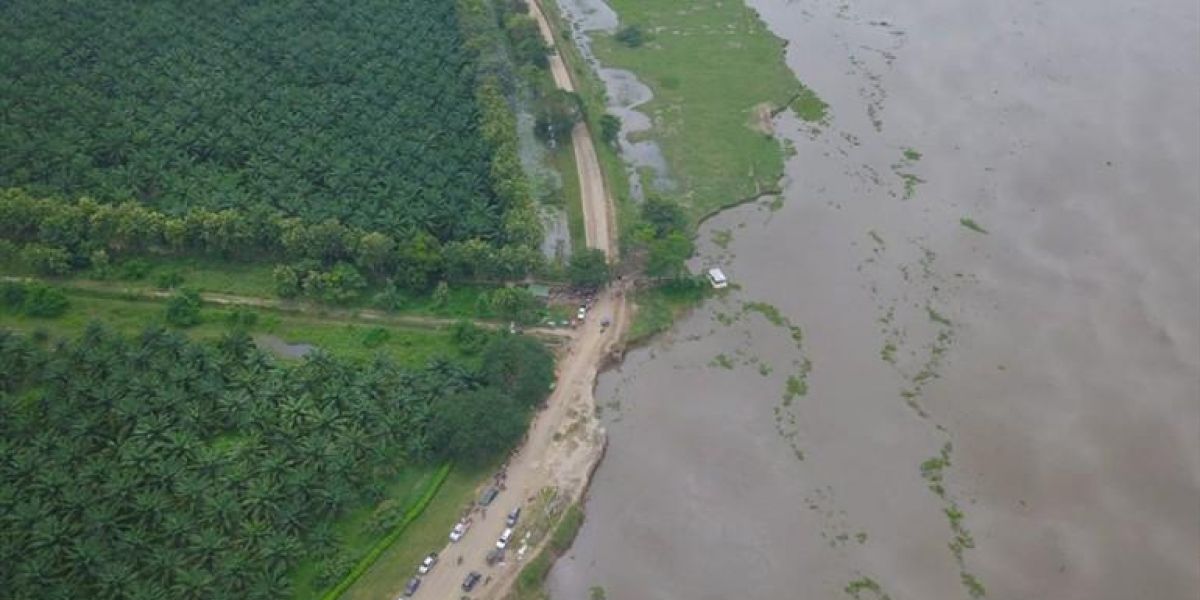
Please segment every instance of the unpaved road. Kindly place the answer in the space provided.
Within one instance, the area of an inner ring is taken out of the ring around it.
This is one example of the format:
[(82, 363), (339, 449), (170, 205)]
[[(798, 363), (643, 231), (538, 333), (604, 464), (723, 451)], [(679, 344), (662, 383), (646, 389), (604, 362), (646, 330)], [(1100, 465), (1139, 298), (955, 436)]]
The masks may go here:
[[(615, 256), (616, 246), (613, 242), (615, 233), (610, 224), (612, 207), (608, 199), (602, 172), (598, 160), (593, 140), (585, 122), (575, 124), (572, 133), (573, 147), (581, 190), (581, 199), (584, 216), (586, 245), (590, 248), (601, 249), (611, 261)], [(559, 53), (549, 56), (549, 64), (553, 78), (558, 88), (572, 93), (576, 90), (567, 68)], [(537, 22), (543, 38), (548, 45), (556, 47), (556, 40), (539, 2), (530, 3), (530, 10)]]
[[(471, 598), (501, 598), (507, 592), (524, 563), (515, 559), (521, 540), (513, 538), (505, 562), (489, 568), (485, 560), (505, 527), (505, 515), (516, 506), (526, 506), (546, 487), (557, 488), (559, 495), (573, 501), (580, 499), (593, 469), (604, 451), (605, 435), (596, 418), (593, 391), (598, 370), (616, 350), (630, 317), (623, 290), (613, 287), (600, 294), (571, 345), (560, 356), (557, 369), (557, 383), (544, 408), (533, 421), (525, 441), (506, 466), (506, 488), (489, 507), (490, 513), (475, 513), (473, 527), (463, 539), (440, 550), (441, 562), (425, 577), (415, 598), (450, 600), (464, 596), (460, 586), (470, 571), (479, 571), (485, 578), (473, 592)], [(572, 131), (588, 247), (602, 250), (610, 261), (616, 257), (610, 204), (591, 135), (585, 123), (578, 123)], [(550, 66), (557, 85), (564, 90), (575, 91), (562, 57), (551, 55)], [(529, 4), (546, 42), (552, 46), (557, 43), (538, 2)], [(398, 577), (394, 591), (398, 596), (407, 577)], [(528, 548), (524, 558), (533, 558), (540, 548)], [(612, 321), (608, 328), (599, 324), (606, 317)]]

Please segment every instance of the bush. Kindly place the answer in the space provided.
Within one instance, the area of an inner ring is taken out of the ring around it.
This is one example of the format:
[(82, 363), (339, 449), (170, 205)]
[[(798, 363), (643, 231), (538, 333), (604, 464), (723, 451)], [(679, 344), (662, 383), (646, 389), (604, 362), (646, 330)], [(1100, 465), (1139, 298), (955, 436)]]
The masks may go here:
[(189, 327), (199, 324), (201, 320), (200, 315), (201, 300), (198, 292), (190, 289), (185, 289), (179, 291), (168, 300), (166, 308), (165, 319), (169, 324), (179, 327)]
[(617, 41), (630, 48), (634, 48), (639, 47), (644, 44), (647, 39), (646, 35), (640, 27), (636, 25), (629, 25), (619, 30), (614, 36)]
[(602, 286), (609, 281), (611, 275), (604, 252), (598, 249), (588, 249), (576, 253), (572, 256), (568, 269), (568, 276), (573, 286), (580, 288), (596, 288)]
[(389, 339), (391, 334), (388, 330), (382, 327), (374, 327), (363, 336), (362, 343), (364, 347), (372, 349), (379, 347)]
[(38, 284), (29, 284), (26, 288), (24, 296), (23, 307), (23, 313), (31, 317), (52, 318), (60, 316), (67, 311), (69, 303), (64, 293), (60, 289)]
[(160, 289), (170, 289), (178, 287), (183, 283), (184, 279), (182, 275), (177, 271), (173, 270), (158, 274), (155, 278), (155, 285)]
[(236, 309), (228, 314), (226, 318), (227, 324), (232, 328), (242, 330), (250, 329), (258, 322), (258, 314), (252, 311), (240, 309)]
[(601, 138), (603, 142), (611, 146), (616, 146), (617, 144), (622, 123), (617, 116), (609, 114), (605, 114), (600, 117), (599, 122)]

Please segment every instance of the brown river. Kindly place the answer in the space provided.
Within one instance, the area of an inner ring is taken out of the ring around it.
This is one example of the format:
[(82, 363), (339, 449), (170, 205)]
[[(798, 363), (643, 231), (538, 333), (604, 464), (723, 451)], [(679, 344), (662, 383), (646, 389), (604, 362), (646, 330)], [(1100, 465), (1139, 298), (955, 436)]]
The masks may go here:
[(1200, 18), (1195, 0), (944, 2), (929, 0), (749, 0), (775, 34), (788, 41), (787, 64), (831, 105), (830, 122), (815, 129), (784, 115), (775, 125), (797, 150), (788, 165), (782, 205), (750, 204), (723, 213), (702, 226), (696, 268), (720, 264), (738, 286), (683, 319), (670, 334), (628, 355), (622, 367), (601, 377), (597, 392), (611, 444), (590, 491), (585, 524), (574, 546), (552, 571), (549, 587), (555, 600), (586, 599), (600, 586), (609, 600), (779, 598), (1091, 600), (1200, 599)]

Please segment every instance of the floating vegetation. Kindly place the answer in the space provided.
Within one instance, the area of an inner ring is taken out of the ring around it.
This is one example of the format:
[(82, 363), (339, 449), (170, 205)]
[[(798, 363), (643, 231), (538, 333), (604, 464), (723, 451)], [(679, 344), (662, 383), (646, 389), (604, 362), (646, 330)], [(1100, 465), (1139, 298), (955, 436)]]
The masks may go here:
[(712, 241), (718, 246), (723, 249), (727, 249), (733, 237), (731, 230), (727, 229), (715, 230), (712, 234)]
[(881, 359), (890, 364), (895, 365), (896, 361), (895, 353), (897, 349), (896, 345), (890, 342), (886, 342), (881, 350)]
[(931, 306), (927, 305), (927, 313), (930, 320), (941, 325), (952, 327), (953, 323), (948, 319), (942, 315)]
[(910, 162), (916, 162), (922, 158), (922, 154), (918, 151), (912, 148), (904, 148), (903, 153), (904, 159)]
[(897, 173), (902, 179), (904, 187), (903, 199), (908, 200), (915, 197), (916, 186), (925, 182), (926, 181), (914, 174), (910, 173)]
[(884, 592), (879, 584), (869, 577), (865, 576), (851, 582), (844, 588), (844, 592), (856, 600), (890, 600), (890, 596)]
[(745, 310), (749, 312), (757, 312), (763, 315), (772, 324), (778, 326), (789, 326), (787, 318), (774, 306), (770, 304), (761, 302), (748, 302), (743, 305)]
[(734, 362), (729, 357), (722, 353), (713, 358), (708, 365), (711, 367), (718, 367), (730, 370), (734, 369)]
[(960, 224), (964, 227), (975, 232), (982, 234), (988, 234), (988, 231), (981, 226), (977, 224), (977, 222), (967, 216), (960, 219)]

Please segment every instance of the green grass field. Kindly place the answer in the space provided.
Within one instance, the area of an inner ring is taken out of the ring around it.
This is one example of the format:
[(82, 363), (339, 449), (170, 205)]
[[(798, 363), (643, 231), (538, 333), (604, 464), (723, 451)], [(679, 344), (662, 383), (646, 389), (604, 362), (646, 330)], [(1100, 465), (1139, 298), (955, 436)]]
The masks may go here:
[(804, 119), (821, 120), (825, 105), (802, 86), (784, 64), (783, 43), (770, 34), (754, 12), (740, 2), (700, 0), (681, 5), (673, 0), (613, 0), (611, 4), (624, 25), (636, 25), (649, 34), (645, 44), (631, 49), (608, 36), (595, 36), (594, 49), (603, 64), (630, 70), (651, 87), (656, 97), (641, 109), (654, 118), (656, 125), (648, 135), (660, 142), (673, 177), (679, 182), (683, 200), (694, 220), (775, 185), (783, 170), (784, 152), (779, 142), (761, 129), (760, 111), (782, 105), (800, 94), (796, 110)]

